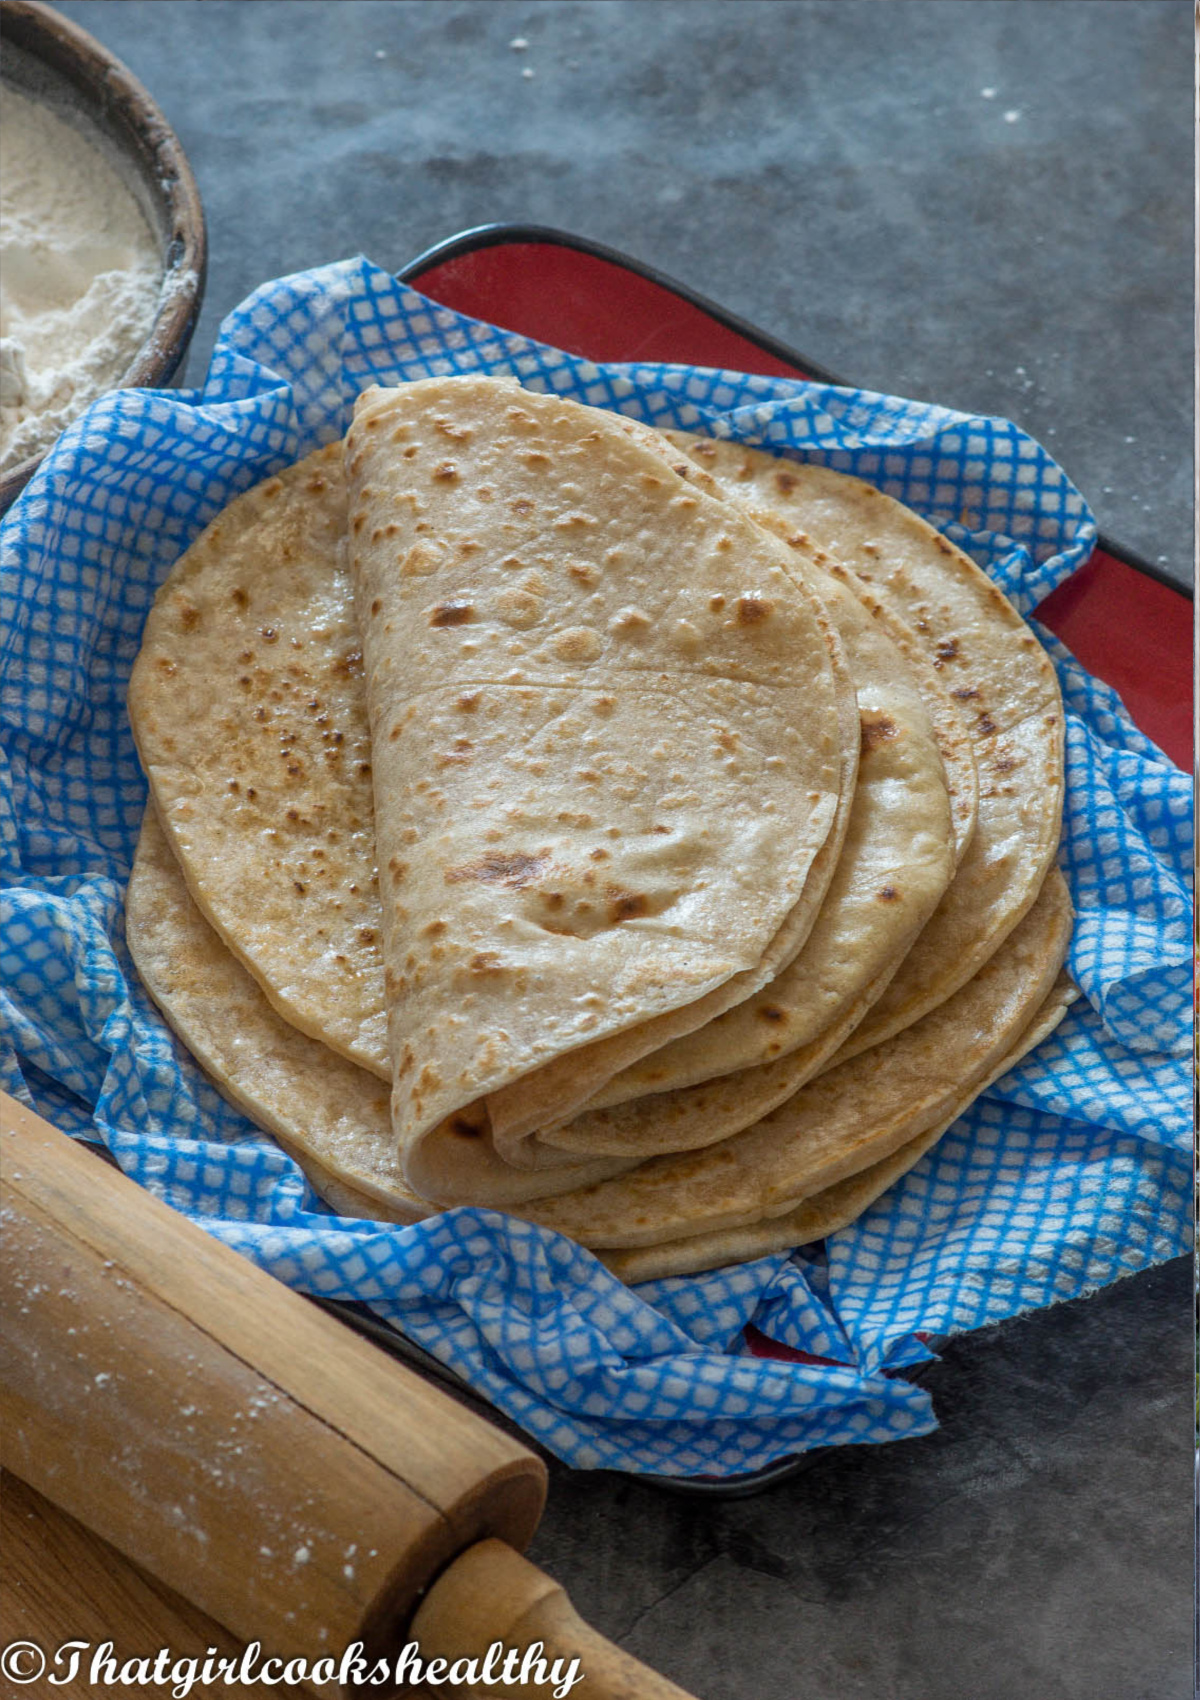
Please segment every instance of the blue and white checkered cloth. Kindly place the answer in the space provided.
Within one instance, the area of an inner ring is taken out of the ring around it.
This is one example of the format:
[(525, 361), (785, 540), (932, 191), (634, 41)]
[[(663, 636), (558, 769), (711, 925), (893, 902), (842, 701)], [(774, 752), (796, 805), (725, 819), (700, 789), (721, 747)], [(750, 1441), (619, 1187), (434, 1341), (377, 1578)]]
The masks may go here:
[[(364, 1301), (473, 1384), (551, 1450), (578, 1467), (731, 1476), (813, 1446), (884, 1441), (935, 1427), (928, 1395), (893, 1372), (928, 1355), (918, 1336), (964, 1330), (1087, 1292), (1189, 1245), (1190, 782), (1133, 727), (1119, 700), (1043, 633), (1061, 678), (1068, 715), (1068, 792), (1062, 859), (1079, 915), (1070, 966), (1085, 994), (1053, 1038), (988, 1092), (899, 1186), (820, 1249), (628, 1290), (574, 1243), (490, 1211), (464, 1208), (407, 1229), (331, 1216), (292, 1161), (227, 1105), (169, 1033), (133, 973), (122, 935), (122, 899), (146, 795), (124, 709), (126, 683), (153, 593), (183, 548), (237, 492), (345, 431), (355, 396), (370, 383), (483, 370), (640, 418), (786, 449), (869, 478), (919, 510), (977, 559), (1025, 612), (1086, 559), (1096, 534), (1084, 501), (1042, 449), (1011, 424), (863, 392), (773, 378), (661, 365), (596, 365), (440, 308), (360, 258), (265, 285), (226, 320), (203, 390), (107, 396), (68, 431), (4, 523), (0, 613), (0, 902), (0, 1081), (62, 1128), (106, 1144), (127, 1173), (289, 1284), (313, 1294)], [(766, 1335), (829, 1363), (767, 1361), (748, 1354), (742, 1332), (751, 1320)]]

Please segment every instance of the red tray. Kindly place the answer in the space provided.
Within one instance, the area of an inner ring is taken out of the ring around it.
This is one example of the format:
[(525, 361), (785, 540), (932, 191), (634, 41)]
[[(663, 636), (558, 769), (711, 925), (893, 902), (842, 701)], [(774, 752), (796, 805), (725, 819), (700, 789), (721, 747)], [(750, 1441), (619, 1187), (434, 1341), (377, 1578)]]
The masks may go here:
[[(529, 226), (491, 225), (458, 235), (419, 256), (399, 276), (444, 306), (597, 361), (667, 361), (848, 384), (795, 351), (677, 283), (615, 251), (562, 232)], [(1117, 689), (1138, 726), (1183, 769), (1192, 767), (1192, 614), (1189, 599), (1136, 554), (1103, 537), (1089, 561), (1038, 607), (1037, 615), (1093, 673)]]

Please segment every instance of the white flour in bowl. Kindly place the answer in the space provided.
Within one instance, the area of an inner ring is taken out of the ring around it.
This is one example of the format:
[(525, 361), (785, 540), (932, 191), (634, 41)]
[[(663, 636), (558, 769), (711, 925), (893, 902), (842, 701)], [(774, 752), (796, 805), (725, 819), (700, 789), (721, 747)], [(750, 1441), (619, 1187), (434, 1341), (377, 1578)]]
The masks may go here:
[(0, 104), (0, 473), (47, 449), (63, 429), (104, 391), (118, 385), (149, 333), (157, 310), (163, 270), (157, 243), (137, 202), (108, 159), (78, 132), (44, 106), (5, 86)]

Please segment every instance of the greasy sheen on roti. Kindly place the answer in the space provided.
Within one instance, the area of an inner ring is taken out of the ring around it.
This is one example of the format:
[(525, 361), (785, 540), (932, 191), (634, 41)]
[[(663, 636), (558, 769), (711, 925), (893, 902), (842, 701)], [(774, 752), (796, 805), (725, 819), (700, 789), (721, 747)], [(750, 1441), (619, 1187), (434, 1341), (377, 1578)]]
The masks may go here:
[(369, 714), (393, 1086), (392, 1118), (408, 1185), (439, 1202), (454, 1192), (459, 1150), (482, 1143), (476, 1101), (560, 1054), (694, 1001), (758, 962), (803, 890), (836, 815), (844, 762), (834, 674), (821, 620), (750, 521), (681, 481), (602, 413), (498, 379), (434, 379), (360, 397), (346, 447), (350, 561), (363, 648)]
[(862, 582), (912, 630), (964, 716), (974, 747), (980, 789), (976, 827), (956, 878), (895, 977), (840, 1053), (843, 1058), (878, 1044), (933, 1009), (977, 971), (1024, 915), (1040, 889), (1057, 847), (1061, 827), (1064, 725), (1059, 691), (1052, 665), (1028, 627), (1002, 593), (970, 559), (915, 513), (857, 478), (736, 444), (669, 431), (665, 435), (749, 512), (805, 559), (814, 560), (853, 587)]
[(883, 1159), (797, 1203), (789, 1212), (748, 1225), (647, 1247), (599, 1254), (613, 1273), (628, 1283), (694, 1273), (820, 1241), (852, 1223), (923, 1158), (976, 1097), (1017, 1063), (1053, 1031), (1079, 993), (1063, 971), (1026, 1030), (981, 1085), (964, 1088), (956, 1104), (929, 1127)]
[(1064, 879), (1055, 867), (1030, 911), (976, 976), (929, 1015), (868, 1053), (825, 1071), (759, 1123), (704, 1149), (654, 1158), (617, 1178), (520, 1208), (519, 1214), (598, 1249), (632, 1249), (750, 1225), (787, 1212), (798, 1202), (885, 1158), (926, 1128), (962, 1110), (964, 1092), (974, 1084), (975, 1094), (1032, 1019), (1056, 980), (1069, 944), (1073, 912)]
[(185, 552), (156, 596), (129, 685), (128, 704), (133, 731), (162, 823), (202, 913), (293, 1026), (389, 1080), (367, 715), (361, 675), (361, 652), (348, 579), (338, 560), (346, 522), (342, 448), (337, 442), (238, 496)]

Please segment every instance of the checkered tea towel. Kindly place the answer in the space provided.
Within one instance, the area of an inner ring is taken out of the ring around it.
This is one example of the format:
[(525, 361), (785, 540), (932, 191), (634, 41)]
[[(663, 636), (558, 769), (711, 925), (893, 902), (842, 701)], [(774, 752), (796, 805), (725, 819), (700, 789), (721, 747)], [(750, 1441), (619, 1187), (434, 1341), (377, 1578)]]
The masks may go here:
[[(164, 1026), (134, 974), (123, 941), (122, 900), (146, 793), (123, 708), (126, 683), (153, 593), (183, 548), (236, 493), (346, 430), (354, 398), (367, 384), (483, 370), (661, 425), (706, 430), (857, 472), (911, 505), (967, 550), (1026, 612), (1087, 558), (1095, 528), (1082, 499), (1045, 451), (1009, 423), (840, 387), (675, 366), (594, 364), (440, 308), (361, 258), (266, 284), (227, 319), (202, 390), (108, 395), (68, 430), (4, 523), (0, 596), (0, 1077), (10, 1091), (77, 1136), (102, 1140), (128, 1174), (287, 1283), (315, 1295), (363, 1301), (465, 1378), (547, 1447), (578, 1467), (731, 1476), (814, 1446), (886, 1441), (935, 1426), (928, 1396), (896, 1372), (927, 1354), (917, 1335), (959, 1331), (1082, 1293), (1186, 1248), (1189, 1188), (1190, 783), (1134, 728), (1117, 697), (1042, 633), (1060, 674), (1068, 713), (1068, 787), (1062, 859), (1079, 915), (1070, 966), (1085, 995), (1051, 1039), (989, 1091), (897, 1188), (823, 1246), (705, 1275), (625, 1288), (574, 1243), (488, 1210), (462, 1208), (408, 1229), (331, 1216), (293, 1162), (222, 1099)], [(821, 1362), (765, 1360), (748, 1353), (743, 1334), (751, 1320), (760, 1332)]]

